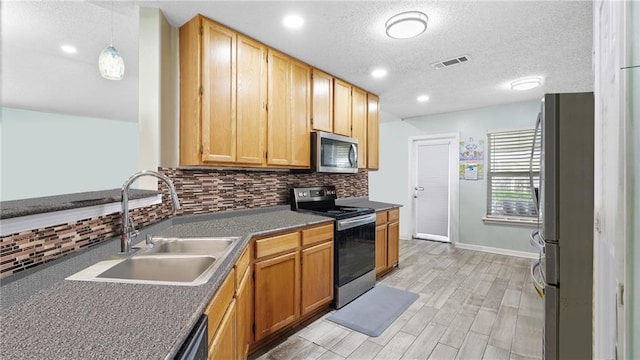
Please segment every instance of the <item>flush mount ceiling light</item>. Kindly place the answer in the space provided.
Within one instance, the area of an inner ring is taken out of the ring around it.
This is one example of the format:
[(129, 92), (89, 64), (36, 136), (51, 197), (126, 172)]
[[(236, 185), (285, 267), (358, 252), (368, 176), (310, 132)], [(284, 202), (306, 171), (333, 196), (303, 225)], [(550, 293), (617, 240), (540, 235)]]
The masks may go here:
[(400, 13), (392, 17), (385, 23), (386, 33), (389, 37), (396, 39), (403, 39), (415, 37), (419, 35), (425, 31), (427, 27), (428, 17), (424, 13), (416, 11), (409, 11), (407, 12)]
[(68, 54), (73, 54), (77, 53), (77, 49), (73, 46), (69, 45), (63, 45), (60, 47), (62, 51)]
[(531, 77), (529, 78), (525, 78), (514, 81), (511, 84), (511, 89), (520, 91), (532, 89), (541, 85), (542, 81), (542, 79), (538, 77)]
[(387, 75), (387, 71), (384, 69), (380, 68), (378, 69), (374, 69), (371, 73), (372, 77), (377, 78), (381, 78), (386, 76)]
[(301, 28), (304, 24), (304, 19), (301, 17), (297, 15), (289, 15), (285, 17), (284, 17), (282, 22), (285, 27), (293, 30)]
[(417, 101), (420, 102), (427, 102), (429, 100), (429, 96), (425, 95), (421, 95), (417, 97)]
[(102, 77), (109, 80), (121, 80), (124, 75), (125, 68), (123, 59), (115, 47), (113, 47), (113, 0), (111, 3), (111, 38), (110, 45), (104, 48), (99, 57), (98, 62), (99, 70)]

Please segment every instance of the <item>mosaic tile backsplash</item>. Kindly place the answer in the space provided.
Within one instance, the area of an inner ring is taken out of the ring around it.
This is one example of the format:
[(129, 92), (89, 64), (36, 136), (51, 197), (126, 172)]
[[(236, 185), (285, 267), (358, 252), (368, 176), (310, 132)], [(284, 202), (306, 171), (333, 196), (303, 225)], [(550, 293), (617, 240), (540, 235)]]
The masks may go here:
[[(178, 214), (196, 214), (268, 207), (289, 204), (289, 186), (335, 185), (339, 198), (364, 197), (368, 195), (368, 175), (366, 169), (355, 174), (304, 174), (285, 171), (256, 171), (236, 170), (159, 168), (159, 171), (171, 178), (175, 185), (182, 207)], [(65, 224), (8, 235), (0, 238), (0, 279), (108, 240), (120, 234), (121, 218), (119, 212), (104, 216), (80, 220)], [(172, 212), (166, 186), (160, 182), (160, 188), (164, 194), (162, 204), (132, 210), (131, 215), (138, 228), (150, 225), (166, 218)]]

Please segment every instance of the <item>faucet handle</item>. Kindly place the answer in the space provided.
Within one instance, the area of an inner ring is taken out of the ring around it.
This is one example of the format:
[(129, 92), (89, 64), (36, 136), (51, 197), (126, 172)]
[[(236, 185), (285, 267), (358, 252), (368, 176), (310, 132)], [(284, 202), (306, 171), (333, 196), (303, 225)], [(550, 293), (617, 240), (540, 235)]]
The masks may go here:
[(146, 237), (146, 242), (147, 246), (149, 249), (153, 248), (155, 244), (154, 245), (153, 236), (151, 234), (147, 234)]

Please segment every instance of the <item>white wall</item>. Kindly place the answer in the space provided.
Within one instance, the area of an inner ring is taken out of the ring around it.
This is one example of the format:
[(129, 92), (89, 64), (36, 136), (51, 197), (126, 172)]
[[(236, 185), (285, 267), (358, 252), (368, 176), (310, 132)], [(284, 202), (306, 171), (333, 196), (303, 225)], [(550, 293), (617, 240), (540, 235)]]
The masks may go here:
[[(155, 170), (160, 166), (176, 167), (178, 163), (179, 121), (179, 102), (178, 29), (171, 26), (158, 8), (144, 8), (140, 9), (139, 42), (140, 46), (139, 53), (139, 144), (140, 157), (138, 166), (140, 170)], [(157, 190), (157, 179), (150, 177), (140, 178), (140, 188)]]
[[(470, 136), (476, 139), (486, 139), (486, 132), (491, 130), (533, 127), (539, 110), (539, 101), (526, 102), (413, 118), (402, 121), (390, 119), (380, 123), (380, 171), (369, 171), (369, 196), (371, 200), (402, 204), (400, 230), (402, 238), (411, 238), (410, 218), (411, 212), (408, 175), (409, 171), (409, 136), (428, 135), (458, 132), (461, 140), (468, 140)], [(488, 225), (483, 223), (482, 218), (486, 213), (486, 172), (483, 180), (460, 180), (459, 193), (460, 202), (459, 235), (458, 242), (463, 243), (533, 253), (533, 249), (529, 246), (529, 234), (533, 228), (503, 225)]]
[(1, 183), (0, 200), (4, 201), (81, 192), (120, 188), (125, 180), (136, 170), (138, 154), (138, 135), (137, 124), (132, 122), (49, 113), (2, 107), (0, 121), (1, 153)]

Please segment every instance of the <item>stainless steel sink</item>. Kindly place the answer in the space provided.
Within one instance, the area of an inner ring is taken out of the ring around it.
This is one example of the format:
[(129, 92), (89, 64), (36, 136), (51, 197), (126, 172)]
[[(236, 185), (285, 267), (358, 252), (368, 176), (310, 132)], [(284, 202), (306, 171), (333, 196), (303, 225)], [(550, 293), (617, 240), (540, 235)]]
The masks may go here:
[(232, 248), (238, 237), (210, 237), (188, 238), (166, 237), (152, 237), (154, 245), (150, 248), (144, 241), (135, 246), (139, 248), (135, 256), (111, 260), (102, 261), (79, 272), (67, 278), (67, 280), (145, 284), (196, 286), (207, 282)]
[(74, 280), (104, 282), (113, 282), (143, 284), (172, 285), (195, 286), (206, 283), (214, 272), (219, 263), (214, 256), (194, 255), (180, 255), (165, 254), (161, 255), (153, 255), (135, 256), (127, 259), (109, 260), (100, 262), (67, 278), (69, 280)]
[(239, 238), (235, 237), (230, 237), (210, 238), (206, 237), (198, 238), (172, 238), (154, 237), (153, 240), (154, 246), (145, 250), (146, 253), (179, 253), (202, 254), (218, 254), (226, 250)]

